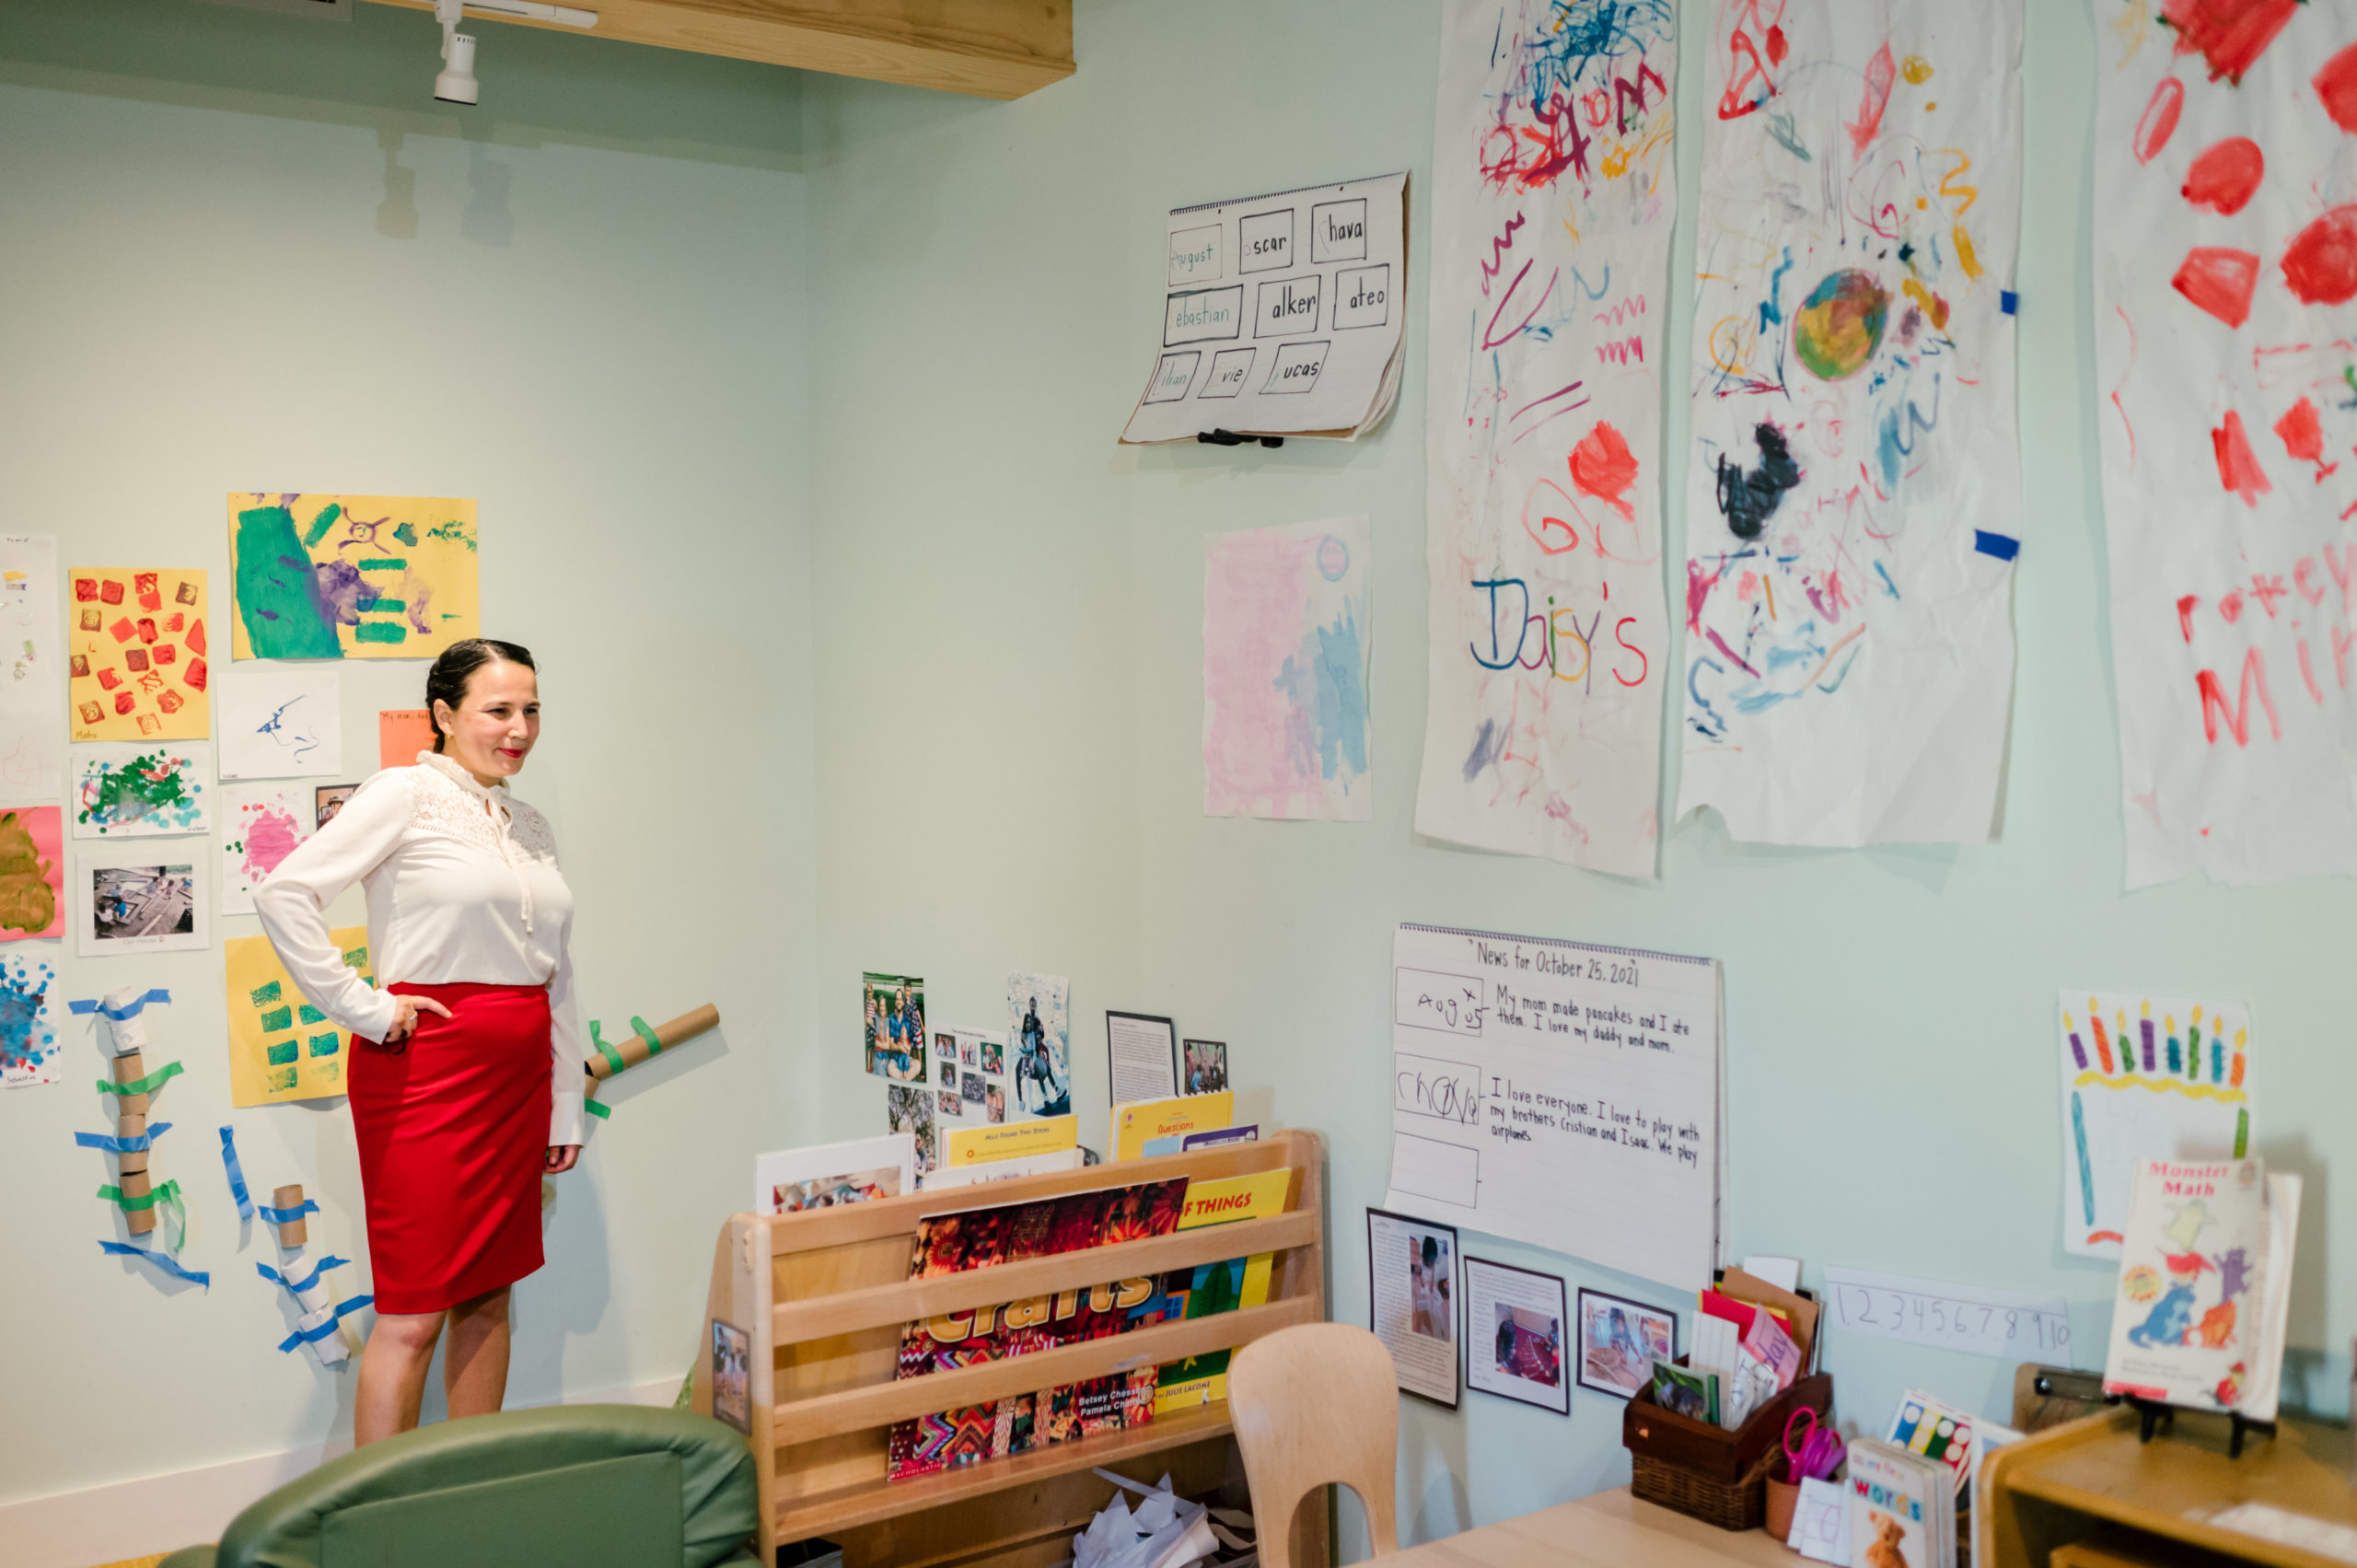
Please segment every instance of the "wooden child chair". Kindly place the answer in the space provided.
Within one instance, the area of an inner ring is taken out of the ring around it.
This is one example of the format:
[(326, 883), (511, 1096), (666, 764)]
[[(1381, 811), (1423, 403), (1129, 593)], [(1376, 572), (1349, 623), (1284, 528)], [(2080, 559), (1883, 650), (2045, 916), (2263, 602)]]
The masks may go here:
[(1399, 1551), (1395, 1517), (1395, 1481), (1399, 1420), (1396, 1372), (1388, 1352), (1373, 1333), (1353, 1325), (1322, 1322), (1286, 1328), (1237, 1351), (1227, 1373), (1229, 1411), (1248, 1480), (1262, 1568), (1292, 1568), (1292, 1522), (1303, 1496), (1329, 1482), (1347, 1486), (1360, 1498), (1376, 1558)]

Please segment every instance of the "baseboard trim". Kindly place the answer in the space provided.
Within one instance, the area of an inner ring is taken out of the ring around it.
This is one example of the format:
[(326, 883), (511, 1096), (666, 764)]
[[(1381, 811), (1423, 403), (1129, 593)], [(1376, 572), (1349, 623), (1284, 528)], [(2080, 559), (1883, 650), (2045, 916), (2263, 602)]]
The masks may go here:
[[(15, 1568), (86, 1568), (216, 1540), (232, 1518), (253, 1500), (351, 1449), (348, 1434), (331, 1442), (0, 1505), (0, 1561)], [(679, 1379), (675, 1376), (569, 1398), (563, 1403), (621, 1403), (668, 1407), (679, 1394)]]

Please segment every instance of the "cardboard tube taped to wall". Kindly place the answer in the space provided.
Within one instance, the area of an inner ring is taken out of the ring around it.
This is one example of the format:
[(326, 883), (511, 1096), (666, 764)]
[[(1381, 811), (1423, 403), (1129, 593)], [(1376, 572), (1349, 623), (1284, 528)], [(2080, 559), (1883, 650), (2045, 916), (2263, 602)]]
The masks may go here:
[[(124, 1197), (133, 1199), (149, 1196), (152, 1191), (150, 1177), (145, 1170), (135, 1172), (128, 1171), (122, 1172), (119, 1179), (120, 1190)], [(128, 1231), (135, 1236), (152, 1233), (157, 1225), (157, 1211), (153, 1206), (145, 1209), (126, 1211), (124, 1216)]]
[(142, 1150), (122, 1153), (117, 1156), (119, 1171), (126, 1178), (135, 1173), (142, 1174), (147, 1172), (150, 1150)]
[[(668, 1051), (718, 1026), (720, 1018), (715, 1005), (707, 1004), (654, 1028), (654, 1033), (661, 1050)], [(634, 1032), (608, 1043), (608, 1049), (620, 1057), (623, 1068), (639, 1065), (656, 1051), (645, 1038)], [(586, 1065), (591, 1075), (603, 1082), (619, 1070), (602, 1054), (594, 1051), (589, 1054)]]
[[(112, 1081), (119, 1085), (136, 1082), (145, 1075), (140, 1051), (133, 1051), (116, 1056), (111, 1063)], [(117, 1096), (118, 1115), (135, 1114), (144, 1117), (148, 1109), (148, 1095), (142, 1094)]]
[[(278, 1226), (280, 1246), (284, 1249), (298, 1247), (308, 1242), (308, 1226), (302, 1218), (282, 1222)], [(271, 1206), (279, 1210), (299, 1208), (304, 1201), (303, 1188), (299, 1183), (275, 1187)]]
[(147, 1119), (144, 1113), (126, 1111), (117, 1115), (117, 1135), (128, 1139), (138, 1138), (145, 1133)]

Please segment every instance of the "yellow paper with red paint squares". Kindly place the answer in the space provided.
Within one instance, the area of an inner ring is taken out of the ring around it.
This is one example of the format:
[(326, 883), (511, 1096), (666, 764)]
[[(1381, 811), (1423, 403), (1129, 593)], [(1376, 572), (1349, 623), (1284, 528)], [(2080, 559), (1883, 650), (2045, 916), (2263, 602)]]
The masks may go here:
[(73, 567), (68, 575), (67, 642), (71, 738), (75, 741), (134, 741), (207, 738), (210, 735), (209, 666), (212, 658), (205, 573), (200, 570)]

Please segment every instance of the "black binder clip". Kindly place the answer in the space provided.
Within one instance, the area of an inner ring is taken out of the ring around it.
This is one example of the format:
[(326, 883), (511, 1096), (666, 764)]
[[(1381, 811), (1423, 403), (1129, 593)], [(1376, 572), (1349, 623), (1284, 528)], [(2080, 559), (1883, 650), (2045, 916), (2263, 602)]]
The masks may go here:
[(1265, 448), (1280, 448), (1283, 444), (1283, 436), (1240, 435), (1222, 429), (1198, 433), (1197, 439), (1199, 443), (1225, 447), (1235, 447), (1248, 444), (1256, 440)]

